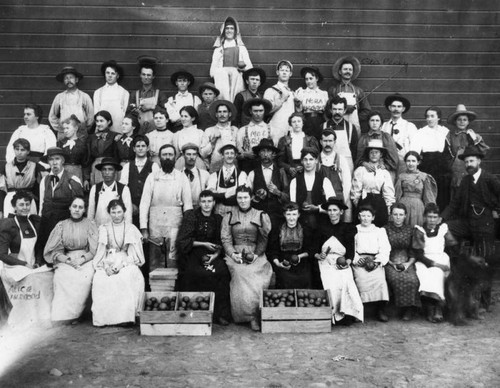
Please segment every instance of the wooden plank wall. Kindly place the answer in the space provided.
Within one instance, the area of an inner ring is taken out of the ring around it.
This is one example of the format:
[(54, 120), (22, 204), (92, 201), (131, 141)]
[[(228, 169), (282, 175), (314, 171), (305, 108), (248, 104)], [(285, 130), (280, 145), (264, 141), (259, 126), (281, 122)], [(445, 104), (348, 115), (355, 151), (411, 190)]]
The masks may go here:
[(373, 108), (381, 109), (386, 94), (396, 91), (403, 93), (412, 101), (413, 106), (407, 117), (420, 127), (424, 125), (424, 109), (432, 104), (441, 107), (446, 118), (460, 102), (478, 113), (480, 119), (472, 125), (494, 147), (487, 161), (489, 170), (500, 173), (500, 136), (496, 131), (500, 121), (499, 99), (500, 79), (498, 68), (500, 61), (500, 41), (498, 37), (500, 3), (488, 0), (381, 0), (377, 1), (351, 0), (311, 0), (300, 2), (280, 0), (3, 0), (0, 6), (0, 159), (3, 157), (10, 133), (22, 123), (23, 103), (38, 102), (48, 114), (52, 99), (62, 86), (53, 78), (64, 65), (75, 65), (85, 76), (80, 88), (90, 94), (104, 83), (99, 71), (102, 60), (114, 59), (124, 65), (126, 74), (123, 84), (128, 90), (139, 87), (135, 57), (148, 53), (159, 57), (162, 62), (157, 80), (161, 88), (171, 90), (169, 75), (183, 66), (195, 74), (196, 86), (208, 78), (213, 43), (223, 19), (230, 14), (240, 22), (242, 35), (254, 64), (265, 68), (269, 78), (267, 86), (275, 81), (274, 66), (279, 59), (289, 59), (295, 64), (296, 70), (291, 85), (296, 88), (303, 84), (298, 70), (305, 64), (317, 64), (325, 75), (324, 89), (332, 84), (331, 65), (340, 55), (354, 54), (364, 63), (358, 85), (370, 91), (403, 66), (408, 68), (375, 91), (370, 99)]

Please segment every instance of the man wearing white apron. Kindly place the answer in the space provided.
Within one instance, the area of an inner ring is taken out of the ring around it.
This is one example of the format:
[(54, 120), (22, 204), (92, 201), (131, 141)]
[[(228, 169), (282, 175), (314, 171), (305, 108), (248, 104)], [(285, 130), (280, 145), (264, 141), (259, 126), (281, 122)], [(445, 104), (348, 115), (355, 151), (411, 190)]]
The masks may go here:
[(190, 187), (191, 191), (193, 208), (199, 208), (199, 196), (201, 192), (207, 188), (207, 184), (211, 174), (206, 170), (200, 169), (196, 166), (196, 162), (199, 156), (199, 147), (193, 143), (187, 143), (182, 148), (182, 154), (185, 162), (185, 166), (182, 170), (190, 182)]
[(356, 57), (349, 56), (345, 56), (338, 59), (332, 67), (332, 74), (335, 79), (339, 81), (339, 84), (329, 88), (328, 93), (330, 99), (337, 95), (346, 99), (347, 103), (346, 112), (344, 117), (349, 122), (355, 126), (359, 138), (362, 128), (364, 133), (368, 130), (367, 123), (367, 117), (371, 110), (371, 107), (363, 90), (351, 83), (359, 76), (361, 69), (361, 65), (359, 61)]
[(53, 273), (47, 266), (37, 267), (42, 263), (41, 254), (35, 256), (35, 248), (38, 235), (37, 231), (40, 226), (40, 217), (33, 215), (29, 215), (33, 198), (31, 193), (21, 190), (14, 195), (13, 204), (16, 215), (4, 220), (0, 226), (0, 258), (2, 267), (1, 277), (13, 307), (8, 320), (9, 324), (15, 326), (26, 326), (43, 322), (49, 325), (50, 317), (51, 303), (53, 296), (52, 282), (53, 278)]
[[(155, 268), (177, 268), (177, 253), (176, 242), (178, 231), (181, 225), (184, 212), (193, 208), (191, 193), (190, 182), (185, 173), (174, 169), (176, 156), (175, 149), (172, 145), (166, 144), (159, 149), (161, 171), (151, 173), (146, 180), (139, 208), (140, 222), (140, 227), (144, 240), (150, 242), (149, 268), (152, 272)], [(166, 263), (162, 252), (162, 247), (165, 251), (167, 244), (168, 248)]]

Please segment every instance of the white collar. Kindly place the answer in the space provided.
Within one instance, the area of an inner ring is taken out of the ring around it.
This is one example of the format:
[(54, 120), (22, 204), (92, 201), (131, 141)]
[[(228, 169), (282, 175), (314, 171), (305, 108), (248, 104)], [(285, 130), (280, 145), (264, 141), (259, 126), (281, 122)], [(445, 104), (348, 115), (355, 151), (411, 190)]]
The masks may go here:
[(479, 170), (474, 174), (473, 175), (474, 184), (475, 182), (476, 184), (481, 174), (482, 170), (480, 167)]

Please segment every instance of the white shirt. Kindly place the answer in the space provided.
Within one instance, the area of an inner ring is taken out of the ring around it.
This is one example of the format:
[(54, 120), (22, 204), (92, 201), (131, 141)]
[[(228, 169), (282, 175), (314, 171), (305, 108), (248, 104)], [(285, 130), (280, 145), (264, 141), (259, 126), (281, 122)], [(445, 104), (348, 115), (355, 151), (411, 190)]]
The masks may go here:
[(417, 132), (416, 126), (412, 123), (402, 118), (401, 118), (396, 121), (392, 119), (386, 122), (382, 126), (381, 131), (385, 132), (392, 135), (394, 141), (402, 147), (401, 150), (398, 146), (398, 153), (400, 157), (404, 157), (411, 148), (411, 144), (413, 138)]
[[(322, 188), (326, 198), (335, 197), (336, 194), (331, 182), (325, 177), (323, 180)], [(290, 184), (290, 202), (296, 202), (297, 189), (297, 185), (296, 178), (293, 178)], [(305, 182), (307, 191), (311, 191), (313, 187), (315, 179), (315, 174), (305, 174), (304, 177)]]
[[(123, 184), (128, 185), (129, 182), (130, 164), (129, 162), (124, 165), (122, 170), (120, 174), (120, 178), (119, 182)], [(145, 158), (143, 163), (138, 163), (138, 159), (135, 159), (137, 168), (140, 173), (141, 171), (144, 166), (147, 159), (148, 158)], [(156, 163), (152, 163), (152, 173), (153, 173), (159, 170), (160, 168)]]
[[(266, 185), (268, 185), (271, 183), (273, 170), (273, 164), (267, 167), (261, 164), (261, 167)], [(248, 174), (246, 186), (253, 190), (254, 186), (255, 171), (252, 171)]]
[(307, 87), (305, 88), (299, 88), (295, 93), (296, 98), (301, 101), (302, 105), (302, 109), (304, 113), (318, 112), (322, 112), (324, 111), (328, 101), (328, 95), (327, 91), (321, 90), (318, 86), (315, 90)]
[(292, 131), (290, 132), (291, 142), (292, 159), (296, 160), (301, 158), (301, 152), (304, 146), (304, 140), (305, 134), (304, 132), (296, 133)]
[(444, 149), (447, 135), (449, 131), (446, 127), (439, 125), (433, 128), (426, 126), (418, 130), (412, 140), (411, 145), (411, 149), (419, 153), (426, 152), (442, 152)]
[(14, 160), (15, 156), (13, 144), (17, 139), (22, 138), (28, 140), (30, 144), (30, 148), (32, 152), (39, 152), (45, 155), (48, 148), (55, 147), (57, 142), (55, 135), (47, 125), (41, 124), (35, 128), (30, 128), (24, 124), (14, 131), (6, 148), (6, 162), (11, 162)]
[(474, 174), (473, 175), (473, 180), (474, 184), (476, 184), (481, 174), (482, 170), (480, 169)]
[(179, 92), (173, 97), (169, 97), (166, 103), (165, 102), (165, 107), (169, 116), (169, 121), (174, 122), (180, 120), (180, 111), (183, 107), (188, 106), (192, 106), (196, 109), (201, 103), (200, 98), (187, 91), (183, 93)]
[(159, 130), (154, 130), (146, 134), (148, 138), (150, 143), (149, 148), (151, 156), (158, 156), (159, 149), (165, 144), (173, 144), (174, 134), (169, 130), (157, 131)]

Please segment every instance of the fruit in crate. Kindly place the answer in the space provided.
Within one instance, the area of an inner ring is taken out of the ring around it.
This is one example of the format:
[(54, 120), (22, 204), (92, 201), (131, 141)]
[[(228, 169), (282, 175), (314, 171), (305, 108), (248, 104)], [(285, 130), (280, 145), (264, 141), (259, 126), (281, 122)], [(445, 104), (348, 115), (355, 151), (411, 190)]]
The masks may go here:
[(328, 301), (326, 297), (324, 292), (304, 291), (297, 291), (297, 303), (298, 307), (321, 307), (328, 306)]
[(148, 311), (170, 311), (175, 309), (176, 298), (175, 296), (169, 297), (170, 296), (161, 297), (159, 301), (158, 298), (154, 297), (149, 297), (151, 298), (146, 299), (145, 306), (145, 310)]
[(293, 290), (280, 291), (276, 291), (268, 290), (263, 293), (263, 307), (295, 307), (295, 297)]

